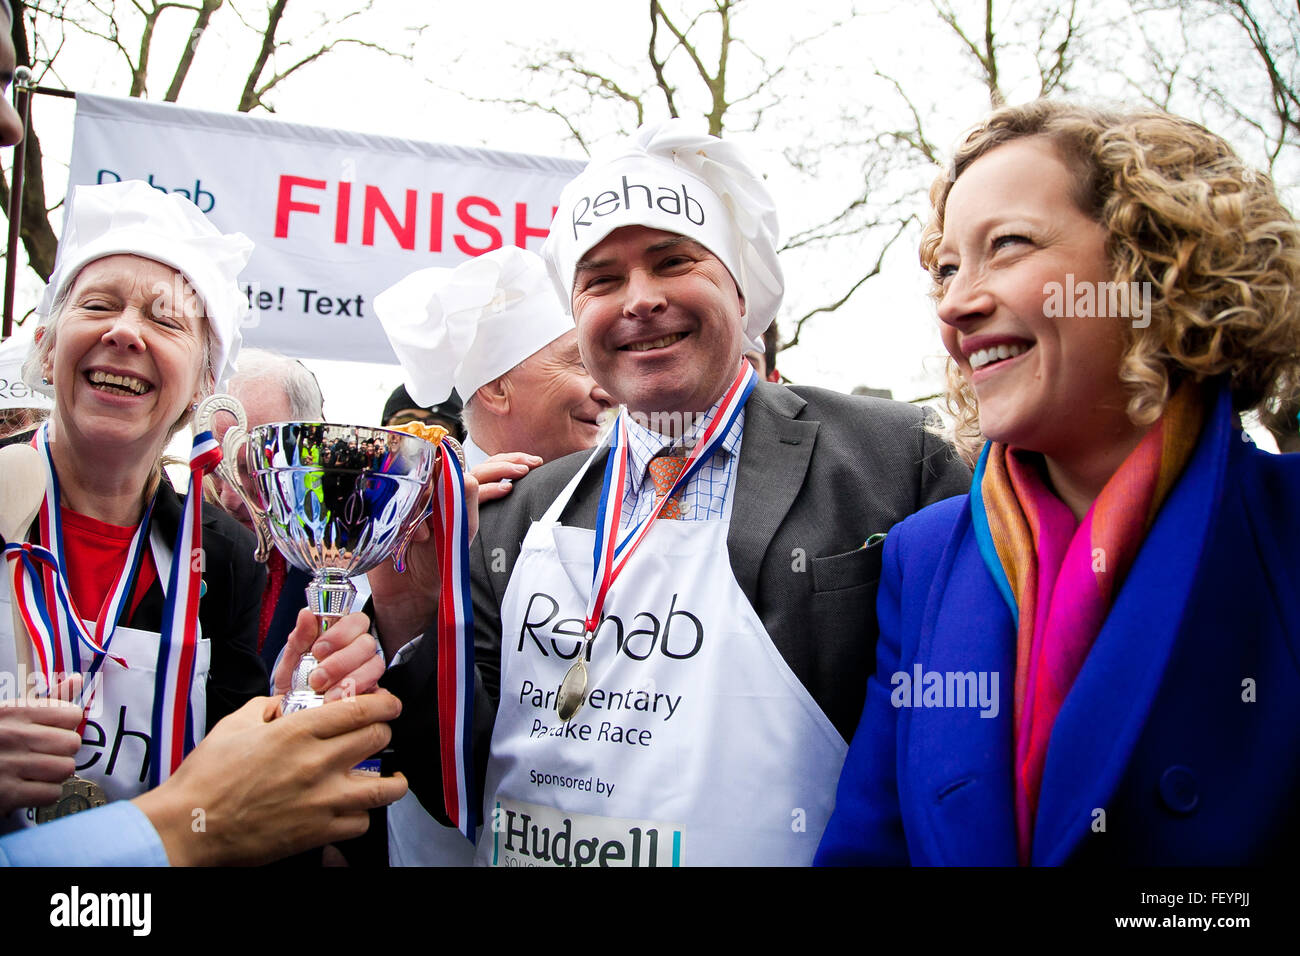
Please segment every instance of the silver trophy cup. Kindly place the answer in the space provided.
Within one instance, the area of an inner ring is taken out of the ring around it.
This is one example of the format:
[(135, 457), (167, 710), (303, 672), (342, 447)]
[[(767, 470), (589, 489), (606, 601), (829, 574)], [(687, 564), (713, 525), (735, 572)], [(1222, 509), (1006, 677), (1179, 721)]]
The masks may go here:
[[(239, 493), (252, 517), (258, 540), (256, 558), (265, 561), (273, 542), (288, 563), (313, 575), (306, 598), (322, 632), (351, 609), (357, 591), (349, 578), (369, 571), (391, 555), (399, 572), (410, 536), (431, 511), (442, 450), (429, 441), (392, 429), (311, 422), (272, 423), (248, 430), (242, 406), (230, 395), (212, 395), (196, 411), (196, 429), (212, 431), (214, 417), (225, 412), (237, 419), (223, 439), (223, 459), (217, 473)], [(282, 710), (287, 713), (320, 705), (324, 698), (310, 688), (308, 680), (318, 661), (308, 652), (298, 663)]]

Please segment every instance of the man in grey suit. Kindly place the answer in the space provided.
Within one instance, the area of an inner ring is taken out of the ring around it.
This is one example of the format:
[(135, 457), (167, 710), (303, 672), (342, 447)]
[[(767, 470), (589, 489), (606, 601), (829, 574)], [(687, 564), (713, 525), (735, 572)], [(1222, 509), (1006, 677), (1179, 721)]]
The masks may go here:
[[(544, 253), (558, 288), (574, 313), (582, 356), (593, 376), (626, 410), (613, 441), (544, 466), (518, 482), (510, 496), (485, 506), (470, 559), (479, 703), (475, 742), (485, 827), (479, 842), (480, 861), (499, 865), (796, 864), (810, 862), (831, 805), (844, 749), (860, 715), (876, 637), (875, 598), (883, 532), (921, 506), (967, 490), (970, 476), (910, 405), (756, 382), (740, 356), (774, 318), (782, 293), (774, 211), (764, 185), (730, 143), (691, 133), (676, 121), (644, 129), (593, 163), (565, 190)], [(435, 637), (429, 633), (437, 599), (394, 574), (371, 575), (378, 631), (389, 649), (426, 634), (384, 682), (405, 704), (393, 734), (398, 763), (429, 810), (441, 813)], [(623, 569), (602, 595), (593, 547), (599, 514), (616, 514)]]

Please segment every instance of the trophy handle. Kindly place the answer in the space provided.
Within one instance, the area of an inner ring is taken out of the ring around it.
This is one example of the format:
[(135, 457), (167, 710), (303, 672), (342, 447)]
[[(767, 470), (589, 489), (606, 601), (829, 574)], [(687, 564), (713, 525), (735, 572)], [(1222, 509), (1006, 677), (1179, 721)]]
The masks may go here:
[[(409, 545), (415, 532), (433, 512), (437, 481), (439, 470), (442, 466), (443, 450), (441, 444), (429, 479), (425, 486), (426, 501), (421, 509), (419, 519), (411, 522), (399, 541), (392, 558), (395, 570), (399, 573), (405, 572), (405, 561)], [(459, 442), (449, 436), (445, 436), (443, 441), (449, 444), (455, 453), (463, 472), (466, 468), (466, 461), (463, 449)]]
[(244, 409), (237, 399), (227, 394), (212, 395), (201, 402), (195, 414), (195, 426), (198, 431), (213, 431), (213, 421), (218, 413), (225, 412), (234, 417), (237, 423), (226, 432), (222, 444), (222, 458), (216, 467), (217, 474), (236, 491), (253, 519), (253, 526), (257, 541), (255, 556), (256, 560), (263, 563), (267, 560), (272, 543), (267, 512), (247, 494), (236, 465), (240, 455), (247, 453), (247, 419)]

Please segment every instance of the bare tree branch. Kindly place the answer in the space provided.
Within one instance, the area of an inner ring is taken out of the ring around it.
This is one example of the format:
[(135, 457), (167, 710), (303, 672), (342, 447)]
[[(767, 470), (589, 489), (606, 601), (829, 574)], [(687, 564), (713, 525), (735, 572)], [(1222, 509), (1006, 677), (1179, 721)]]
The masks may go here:
[(381, 45), (370, 41), (349, 37), (330, 40), (314, 52), (302, 58), (283, 71), (275, 74), (257, 89), (255, 95), (257, 104), (269, 109), (261, 98), (274, 87), (300, 69), (308, 65), (342, 45), (352, 45), (375, 50), (385, 54), (410, 60), (409, 56), (392, 51)]
[[(117, 86), (135, 96), (147, 95), (149, 63), (167, 59), (172, 51), (161, 49), (164, 32), (157, 27), (163, 17), (193, 14), (193, 26), (182, 48), (178, 47), (165, 99), (177, 101), (193, 65), (197, 47), (220, 9), (231, 9), (233, 20), (250, 30), (244, 15), (233, 4), (215, 0), (38, 0), (30, 3), (14, 0), (14, 16), (11, 28), (18, 63), (29, 66), (37, 78), (54, 78), (65, 87), (57, 62), (67, 43), (85, 37), (99, 42), (122, 67)], [(246, 110), (260, 103), (270, 89), (299, 69), (345, 43), (380, 48), (362, 37), (338, 37), (339, 25), (354, 27), (370, 8), (370, 0), (360, 0), (352, 11), (327, 18), (322, 15), (317, 31), (298, 32), (297, 40), (318, 49), (266, 80), (262, 79), (278, 50), (289, 47), (291, 41), (276, 41), (287, 0), (276, 0), (266, 9), (267, 27), (259, 39), (259, 53), (245, 86)], [(56, 242), (52, 221), (60, 205), (45, 209), (45, 163), (53, 170), (60, 161), (43, 155), (39, 136), (33, 127), (28, 134), (21, 234), (30, 267), (43, 279), (49, 276), (55, 258)], [(0, 203), (7, 211), (9, 197), (0, 182)], [(34, 39), (30, 48), (27, 41), (29, 25)], [(385, 48), (387, 55), (403, 55)]]
[(779, 347), (783, 351), (797, 346), (803, 328), (807, 322), (815, 316), (836, 311), (846, 303), (858, 289), (870, 279), (879, 274), (886, 254), (895, 241), (899, 238), (913, 219), (900, 221), (893, 235), (881, 246), (875, 261), (869, 270), (863, 274), (836, 300), (828, 304), (814, 308), (795, 320), (793, 336)]
[[(295, 61), (288, 68), (274, 71), (268, 80), (262, 79), (268, 64), (279, 50), (293, 47), (295, 39), (281, 40), (277, 39), (288, 0), (276, 0), (270, 8), (259, 52), (247, 76), (237, 111), (247, 112), (259, 106), (271, 113), (275, 109), (265, 102), (266, 94), (295, 73), (342, 46), (353, 46), (373, 50), (411, 62), (412, 58), (409, 54), (393, 50), (379, 43), (357, 37), (334, 37), (321, 44), (317, 49)], [(368, 1), (364, 6), (339, 17), (333, 17), (327, 22), (334, 30), (372, 8)]]
[(552, 104), (543, 103), (537, 100), (518, 97), (507, 98), (501, 97), (474, 97), (467, 97), (473, 102), (506, 105), (518, 111), (529, 111), (538, 112), (556, 117), (565, 124), (571, 138), (576, 142), (586, 155), (590, 155), (590, 147), (581, 130), (567, 113)]
[(247, 75), (244, 88), (237, 108), (238, 112), (249, 112), (259, 104), (257, 92), (259, 80), (276, 46), (276, 34), (288, 0), (276, 0), (268, 10), (267, 24), (263, 31), (262, 42), (252, 67)]
[(200, 42), (205, 34), (212, 15), (222, 6), (223, 0), (204, 0), (197, 14), (194, 28), (191, 32), (189, 41), (184, 46), (172, 79), (164, 98), (168, 102), (175, 102), (179, 96)]
[(568, 61), (567, 69), (572, 73), (594, 83), (601, 92), (611, 94), (614, 98), (633, 105), (636, 111), (638, 125), (644, 121), (644, 110), (641, 97), (626, 91), (614, 80), (602, 74), (584, 68), (578, 65), (572, 53), (562, 54)]
[[(1270, 86), (1274, 111), (1280, 127), (1271, 159), (1275, 161), (1288, 135), (1300, 133), (1300, 90), (1289, 84), (1280, 72), (1263, 27), (1245, 0), (1227, 0), (1227, 7), (1233, 18), (1246, 33), (1264, 69)], [(1297, 0), (1297, 13), (1300, 13), (1300, 0)], [(1293, 43), (1297, 41), (1293, 32)]]
[(996, 56), (996, 47), (993, 29), (993, 0), (985, 0), (983, 47), (969, 37), (958, 21), (955, 12), (949, 4), (940, 0), (931, 0), (931, 4), (941, 21), (945, 23), (962, 43), (979, 65), (983, 80), (988, 90), (991, 106), (998, 107), (1006, 101), (998, 84), (998, 66)]
[(666, 60), (662, 60), (657, 56), (656, 49), (659, 25), (658, 6), (657, 2), (651, 2), (650, 9), (651, 29), (648, 50), (648, 58), (655, 76), (656, 85), (660, 90), (665, 99), (669, 114), (673, 118), (679, 117), (674, 98), (675, 90), (667, 80), (664, 68)]
[(1071, 45), (1078, 28), (1076, 0), (1072, 0), (1066, 18), (1065, 36), (1053, 51), (1052, 59), (1045, 70), (1040, 61), (1040, 97), (1045, 97), (1056, 91), (1062, 84), (1071, 63), (1070, 55), (1072, 51)]
[(908, 110), (913, 120), (913, 128), (906, 131), (896, 131), (891, 134), (898, 140), (920, 153), (928, 162), (936, 165), (939, 163), (938, 150), (926, 135), (920, 113), (914, 102), (904, 90), (896, 78), (883, 74), (877, 69), (874, 74), (890, 83)]
[[(43, 281), (48, 279), (54, 265), (57, 242), (45, 205), (44, 166), (40, 139), (35, 130), (34, 118), (29, 127), (23, 170), (25, 183), (21, 199), (21, 225), (20, 234), (29, 265)], [(32, 60), (25, 27), (25, 0), (12, 0), (14, 17), (10, 27), (14, 47), (16, 64), (30, 67)], [(0, 176), (0, 207), (8, 216), (12, 200), (6, 182)]]
[(986, 0), (985, 9), (985, 54), (981, 61), (986, 73), (986, 80), (990, 95), (991, 106), (997, 108), (1006, 102), (998, 83), (998, 68), (993, 27), (993, 0)]

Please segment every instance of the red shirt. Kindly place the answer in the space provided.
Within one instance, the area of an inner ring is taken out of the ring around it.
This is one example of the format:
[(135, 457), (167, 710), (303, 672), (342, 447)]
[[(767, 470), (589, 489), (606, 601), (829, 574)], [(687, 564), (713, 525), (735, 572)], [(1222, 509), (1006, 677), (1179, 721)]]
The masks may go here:
[[(64, 541), (63, 545), (68, 585), (77, 611), (83, 619), (95, 621), (114, 583), (125, 564), (131, 540), (136, 532), (136, 526), (123, 527), (109, 524), (64, 508), (61, 511)], [(146, 541), (139, 571), (131, 595), (129, 609), (121, 618), (123, 625), (127, 622), (157, 577), (151, 549)]]

